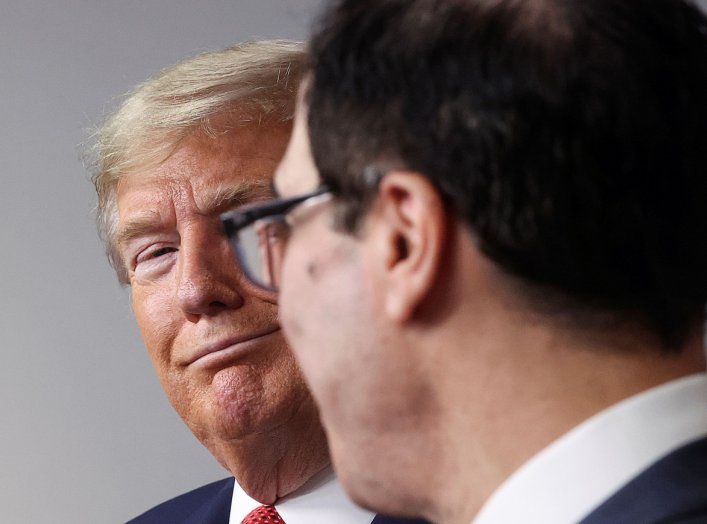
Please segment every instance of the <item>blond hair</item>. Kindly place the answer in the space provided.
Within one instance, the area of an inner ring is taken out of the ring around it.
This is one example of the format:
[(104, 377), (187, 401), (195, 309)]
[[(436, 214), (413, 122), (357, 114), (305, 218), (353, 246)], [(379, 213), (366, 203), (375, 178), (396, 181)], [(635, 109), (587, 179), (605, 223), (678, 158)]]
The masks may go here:
[(164, 161), (171, 155), (184, 137), (196, 131), (215, 134), (210, 121), (220, 115), (229, 114), (229, 125), (239, 126), (292, 120), (297, 88), (305, 66), (305, 54), (301, 43), (286, 41), (258, 41), (244, 43), (219, 51), (204, 53), (167, 68), (132, 90), (121, 104), (94, 133), (90, 151), (92, 178), (97, 194), (96, 221), (99, 235), (105, 245), (107, 256), (121, 283), (128, 283), (128, 276), (115, 242), (118, 218), (116, 190), (119, 180), (128, 172)]

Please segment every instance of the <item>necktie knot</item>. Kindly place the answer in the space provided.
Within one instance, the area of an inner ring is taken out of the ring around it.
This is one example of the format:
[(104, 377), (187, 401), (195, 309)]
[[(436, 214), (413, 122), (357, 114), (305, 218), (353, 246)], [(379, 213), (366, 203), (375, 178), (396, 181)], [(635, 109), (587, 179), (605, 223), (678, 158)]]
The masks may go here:
[(270, 505), (261, 505), (252, 511), (243, 519), (241, 524), (285, 524), (284, 521), (276, 510), (274, 506)]

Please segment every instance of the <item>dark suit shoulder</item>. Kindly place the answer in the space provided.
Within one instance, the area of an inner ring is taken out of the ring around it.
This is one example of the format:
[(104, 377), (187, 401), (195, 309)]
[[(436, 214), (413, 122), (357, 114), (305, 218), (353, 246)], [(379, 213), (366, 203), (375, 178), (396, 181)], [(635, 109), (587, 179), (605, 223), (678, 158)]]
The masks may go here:
[(581, 524), (635, 523), (648, 524), (686, 524), (707, 523), (707, 438), (702, 438), (672, 452), (659, 460), (628, 483), (585, 518)]
[(162, 503), (128, 522), (128, 524), (228, 524), (234, 484), (234, 478), (232, 477), (205, 485)]
[(408, 519), (383, 515), (376, 515), (373, 520), (371, 524), (429, 524), (428, 521), (420, 519)]

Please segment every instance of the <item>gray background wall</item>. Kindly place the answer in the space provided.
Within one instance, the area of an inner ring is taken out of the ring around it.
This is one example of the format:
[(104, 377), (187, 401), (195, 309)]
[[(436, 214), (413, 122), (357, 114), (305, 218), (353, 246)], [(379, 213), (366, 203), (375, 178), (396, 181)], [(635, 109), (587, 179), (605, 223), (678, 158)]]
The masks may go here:
[(127, 291), (120, 288), (104, 257), (92, 223), (93, 190), (79, 158), (81, 141), (124, 92), (161, 68), (201, 51), (224, 47), (240, 40), (269, 37), (304, 38), (317, 0), (62, 0), (1, 0), (0, 15), (0, 523), (121, 523), (159, 501), (227, 474), (196, 441), (169, 406), (152, 371), (130, 311)]

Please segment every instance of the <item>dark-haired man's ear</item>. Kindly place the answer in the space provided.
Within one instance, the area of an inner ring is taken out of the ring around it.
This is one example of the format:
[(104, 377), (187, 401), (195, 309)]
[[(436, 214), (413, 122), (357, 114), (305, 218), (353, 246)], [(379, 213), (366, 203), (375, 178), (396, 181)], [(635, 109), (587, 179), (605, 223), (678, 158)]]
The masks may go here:
[(416, 309), (425, 299), (437, 279), (444, 248), (448, 217), (439, 193), (426, 177), (414, 172), (391, 171), (381, 180), (378, 197), (374, 207), (376, 223), (369, 232), (372, 236), (374, 254), (372, 258), (377, 276), (377, 283), (382, 287), (378, 291), (384, 294), (384, 309), (386, 314), (395, 321), (404, 322), (412, 317)]

